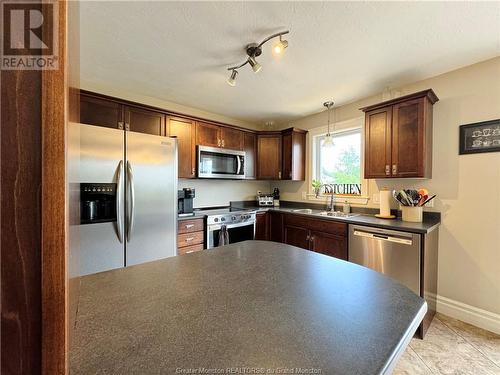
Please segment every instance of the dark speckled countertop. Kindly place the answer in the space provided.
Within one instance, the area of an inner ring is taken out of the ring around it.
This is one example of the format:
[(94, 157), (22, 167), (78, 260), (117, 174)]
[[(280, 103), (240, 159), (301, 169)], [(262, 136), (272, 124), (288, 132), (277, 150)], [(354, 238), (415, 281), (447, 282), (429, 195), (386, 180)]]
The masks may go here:
[(83, 277), (81, 281), (79, 306), (70, 359), (71, 374), (161, 374), (194, 373), (192, 369), (221, 369), (224, 374), (229, 369), (253, 368), (285, 373), (283, 369), (320, 370), (322, 374), (372, 374), (389, 373), (406, 347), (427, 309), (425, 302), (407, 288), (380, 274), (360, 266), (284, 244), (258, 241), (247, 241), (219, 248)]
[[(284, 202), (278, 207), (257, 207), (254, 202), (246, 202), (232, 202), (230, 206), (259, 211), (268, 211), (272, 210), (330, 220), (345, 222), (351, 224), (363, 225), (386, 229), (397, 230), (414, 233), (423, 234), (428, 233), (439, 227), (441, 220), (439, 212), (424, 212), (423, 222), (419, 223), (402, 221), (401, 216), (390, 220), (384, 219), (379, 219), (373, 215), (379, 211), (375, 209), (359, 209), (353, 206), (353, 212), (359, 215), (347, 218), (322, 216), (318, 215), (319, 212), (325, 211), (325, 205), (312, 204), (297, 202)], [(294, 210), (306, 208), (312, 209), (313, 213), (306, 213), (294, 212)], [(336, 210), (341, 210), (341, 207), (336, 207)], [(394, 213), (397, 214), (396, 210)]]

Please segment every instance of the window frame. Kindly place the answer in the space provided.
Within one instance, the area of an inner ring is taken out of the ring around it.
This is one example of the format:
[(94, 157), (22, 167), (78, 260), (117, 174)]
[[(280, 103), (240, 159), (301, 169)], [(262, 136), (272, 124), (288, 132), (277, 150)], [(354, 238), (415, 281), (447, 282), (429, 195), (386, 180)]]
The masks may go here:
[[(321, 140), (326, 137), (326, 133), (324, 134), (317, 135), (314, 137), (315, 145), (315, 164), (312, 169), (312, 173), (313, 179), (319, 179), (321, 164), (320, 166), (321, 160), (319, 156)], [(335, 132), (331, 132), (334, 140), (337, 137), (360, 133), (360, 143), (361, 141), (360, 150), (360, 183), (362, 186), (362, 172), (361, 167), (362, 163), (361, 160), (362, 154), (361, 156), (362, 140), (362, 128), (357, 128), (352, 128), (343, 130), (339, 130)], [(360, 194), (351, 195), (357, 197), (362, 196), (362, 190)]]
[[(334, 201), (341, 203), (349, 203), (363, 205), (368, 204), (369, 198), (369, 180), (363, 178), (364, 164), (364, 117), (359, 117), (349, 120), (335, 123), (335, 132), (331, 132), (334, 138), (337, 135), (360, 131), (361, 137), (360, 159), (361, 179), (361, 195), (344, 195), (334, 194)], [(328, 126), (320, 126), (309, 130), (309, 160), (308, 165), (309, 169), (308, 184), (306, 199), (321, 202), (329, 201), (331, 194), (326, 194), (322, 193), (316, 199), (312, 186), (312, 181), (318, 176), (319, 160), (319, 144), (321, 137), (327, 134)]]

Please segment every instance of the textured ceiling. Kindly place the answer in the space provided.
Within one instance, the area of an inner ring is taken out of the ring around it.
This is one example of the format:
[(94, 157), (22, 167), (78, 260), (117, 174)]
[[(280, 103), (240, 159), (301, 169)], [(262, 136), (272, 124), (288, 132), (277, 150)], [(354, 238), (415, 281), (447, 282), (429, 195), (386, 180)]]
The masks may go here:
[[(426, 78), (500, 55), (500, 2), (238, 2), (81, 2), (81, 86), (95, 85), (153, 97), (256, 123), (272, 120), (283, 122), (323, 110), (322, 104), (325, 99), (333, 98), (337, 104), (345, 103), (406, 83)], [(235, 88), (227, 85), (227, 67), (245, 60), (244, 46), (248, 43), (259, 42), (269, 34), (289, 28), (289, 47), (283, 57), (277, 61), (271, 54), (272, 43), (267, 43), (259, 60), (263, 67), (260, 73), (254, 74), (248, 65), (241, 70)]]

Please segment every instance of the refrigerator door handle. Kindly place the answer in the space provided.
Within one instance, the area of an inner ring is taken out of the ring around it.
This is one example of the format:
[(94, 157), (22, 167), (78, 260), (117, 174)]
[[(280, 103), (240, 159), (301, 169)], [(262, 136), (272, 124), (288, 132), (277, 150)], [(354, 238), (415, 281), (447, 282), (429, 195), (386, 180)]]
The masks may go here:
[(117, 176), (116, 199), (117, 232), (120, 243), (123, 243), (123, 214), (122, 210), (123, 202), (123, 172), (122, 174), (123, 166), (123, 162), (121, 159), (118, 165)]
[(132, 168), (131, 163), (127, 160), (128, 188), (128, 192), (127, 197), (129, 197), (128, 202), (128, 207), (127, 212), (128, 210), (127, 227), (127, 242), (129, 242), (131, 237), (132, 230), (133, 230), (135, 210), (135, 196), (134, 181)]

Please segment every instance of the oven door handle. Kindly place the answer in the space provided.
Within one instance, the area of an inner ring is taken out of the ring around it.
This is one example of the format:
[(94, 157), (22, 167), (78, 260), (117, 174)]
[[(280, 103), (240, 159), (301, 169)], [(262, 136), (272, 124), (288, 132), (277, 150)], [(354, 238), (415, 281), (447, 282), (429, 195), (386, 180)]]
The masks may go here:
[(235, 228), (245, 226), (255, 226), (255, 221), (249, 221), (245, 222), (236, 224), (221, 224), (213, 225), (215, 224), (208, 225), (208, 231), (212, 231), (219, 230), (221, 229), (222, 225), (225, 225), (228, 230), (232, 228)]

